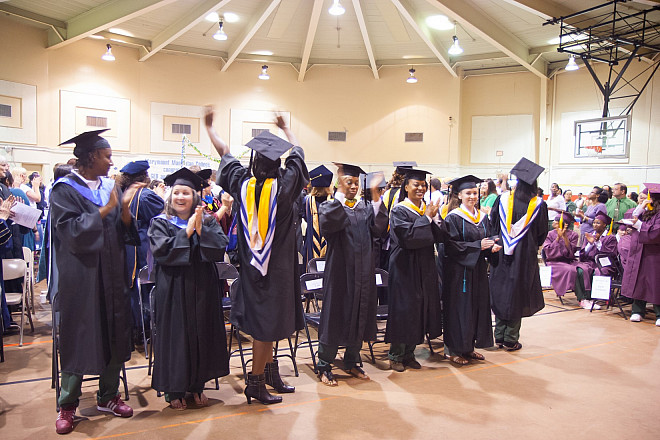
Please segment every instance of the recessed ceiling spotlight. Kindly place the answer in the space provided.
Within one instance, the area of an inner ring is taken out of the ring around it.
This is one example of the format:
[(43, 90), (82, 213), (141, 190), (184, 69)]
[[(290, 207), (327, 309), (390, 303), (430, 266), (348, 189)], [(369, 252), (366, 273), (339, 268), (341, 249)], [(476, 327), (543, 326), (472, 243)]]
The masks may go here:
[(219, 18), (219, 14), (216, 12), (212, 12), (205, 16), (205, 20), (211, 22), (218, 22), (220, 17)]
[(134, 34), (130, 32), (120, 28), (109, 28), (108, 31), (116, 34), (130, 37), (134, 37)]
[(426, 24), (430, 27), (437, 30), (450, 30), (454, 28), (454, 24), (450, 21), (448, 17), (444, 15), (432, 15), (425, 19)]
[(234, 13), (230, 12), (227, 12), (223, 14), (223, 17), (226, 22), (231, 23), (238, 22), (240, 19), (238, 15)]

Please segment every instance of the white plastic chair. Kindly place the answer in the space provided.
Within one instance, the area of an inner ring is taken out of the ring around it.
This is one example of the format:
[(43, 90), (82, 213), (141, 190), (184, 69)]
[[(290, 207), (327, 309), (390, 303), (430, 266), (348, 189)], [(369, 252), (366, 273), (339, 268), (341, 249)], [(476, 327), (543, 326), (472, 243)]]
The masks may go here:
[(23, 345), (24, 324), (25, 316), (27, 315), (32, 332), (34, 332), (34, 327), (31, 315), (30, 307), (27, 303), (27, 291), (29, 287), (28, 270), (26, 262), (21, 259), (2, 259), (3, 271), (3, 278), (5, 282), (14, 279), (23, 278), (23, 286), (21, 292), (13, 292), (5, 291), (6, 300), (8, 305), (21, 305), (21, 312), (20, 333), (19, 348)]

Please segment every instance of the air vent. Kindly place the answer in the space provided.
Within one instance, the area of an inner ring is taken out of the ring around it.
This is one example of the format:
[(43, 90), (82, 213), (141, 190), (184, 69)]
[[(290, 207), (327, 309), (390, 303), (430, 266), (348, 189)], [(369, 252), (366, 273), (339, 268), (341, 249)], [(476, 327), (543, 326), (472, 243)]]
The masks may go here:
[(256, 137), (257, 136), (263, 132), (268, 132), (271, 130), (265, 129), (252, 129), (252, 137)]
[(187, 135), (191, 134), (192, 130), (192, 128), (190, 124), (180, 124), (176, 123), (178, 124), (172, 124), (172, 133), (175, 134), (187, 134)]
[(345, 131), (340, 131), (334, 132), (336, 131), (332, 131), (328, 132), (328, 141), (345, 142), (347, 137), (347, 132)]
[(106, 117), (105, 117), (86, 116), (86, 125), (90, 127), (98, 127), (105, 128), (108, 126), (107, 123), (108, 122)]
[(423, 142), (423, 133), (419, 132), (412, 132), (408, 133), (405, 133), (405, 142)]
[(12, 116), (12, 106), (10, 105), (0, 104), (0, 117), (7, 117), (11, 118)]

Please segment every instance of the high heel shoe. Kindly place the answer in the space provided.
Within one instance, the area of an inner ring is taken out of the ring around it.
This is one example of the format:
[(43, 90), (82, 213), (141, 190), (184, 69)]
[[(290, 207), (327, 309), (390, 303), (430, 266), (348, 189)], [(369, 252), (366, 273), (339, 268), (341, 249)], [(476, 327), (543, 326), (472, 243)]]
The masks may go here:
[(244, 391), (248, 404), (252, 404), (252, 397), (258, 400), (263, 404), (273, 404), (282, 402), (282, 396), (272, 396), (267, 390), (265, 386), (265, 374), (255, 375), (251, 373), (248, 373), (246, 381), (247, 385)]
[(274, 359), (274, 361), (270, 363), (266, 363), (264, 372), (265, 378), (265, 383), (275, 389), (279, 393), (291, 393), (295, 392), (295, 387), (287, 385), (281, 378), (279, 371), (278, 361)]

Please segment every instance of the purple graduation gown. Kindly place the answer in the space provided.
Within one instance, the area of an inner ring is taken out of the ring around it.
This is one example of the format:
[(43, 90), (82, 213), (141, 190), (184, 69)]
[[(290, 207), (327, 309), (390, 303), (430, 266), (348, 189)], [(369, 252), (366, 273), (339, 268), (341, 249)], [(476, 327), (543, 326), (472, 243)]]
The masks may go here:
[(583, 269), (584, 285), (586, 290), (591, 290), (591, 274), (608, 276), (614, 274), (613, 266), (604, 267), (602, 271), (598, 269), (598, 266), (595, 260), (596, 256), (606, 256), (611, 259), (616, 258), (617, 254), (617, 247), (618, 243), (616, 239), (615, 235), (602, 235), (599, 240), (601, 244), (601, 249), (598, 249), (595, 244), (587, 251), (586, 247), (589, 243), (586, 239), (580, 252), (580, 260), (576, 266)]
[(622, 295), (630, 298), (642, 300), (656, 304), (660, 304), (660, 263), (660, 215), (657, 214), (643, 223), (639, 232), (635, 231), (630, 235), (631, 239), (629, 255), (624, 270), (624, 275), (622, 283)]
[(566, 292), (574, 289), (576, 276), (577, 275), (575, 261), (575, 253), (578, 249), (577, 243), (579, 235), (575, 232), (570, 230), (565, 231), (571, 246), (567, 247), (563, 239), (557, 240), (558, 236), (556, 229), (549, 232), (543, 245), (546, 261), (546, 265), (552, 266), (552, 286), (555, 292), (559, 296), (564, 296)]

